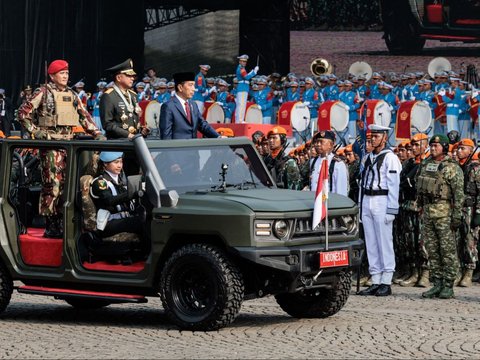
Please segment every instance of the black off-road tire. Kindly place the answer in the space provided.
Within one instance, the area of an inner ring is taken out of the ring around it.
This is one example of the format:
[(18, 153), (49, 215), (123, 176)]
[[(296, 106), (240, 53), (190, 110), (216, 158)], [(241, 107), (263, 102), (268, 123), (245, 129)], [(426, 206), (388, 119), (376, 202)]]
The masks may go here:
[(4, 311), (8, 305), (10, 301), (13, 290), (13, 281), (10, 275), (4, 266), (0, 263), (0, 314)]
[(64, 298), (63, 300), (70, 305), (75, 308), (81, 310), (90, 310), (102, 308), (107, 306), (111, 304), (109, 301), (96, 299), (89, 299), (73, 297), (68, 297), (70, 298)]
[(275, 296), (277, 302), (284, 311), (293, 317), (300, 318), (325, 318), (333, 315), (342, 309), (348, 299), (351, 287), (351, 272), (339, 272), (337, 282), (333, 289), (313, 289), (295, 293), (284, 293)]
[(160, 283), (160, 295), (166, 314), (170, 320), (182, 329), (206, 331), (216, 330), (233, 322), (240, 311), (244, 295), (244, 285), (242, 275), (238, 268), (233, 264), (219, 248), (205, 244), (189, 244), (174, 252), (165, 264), (162, 271)]

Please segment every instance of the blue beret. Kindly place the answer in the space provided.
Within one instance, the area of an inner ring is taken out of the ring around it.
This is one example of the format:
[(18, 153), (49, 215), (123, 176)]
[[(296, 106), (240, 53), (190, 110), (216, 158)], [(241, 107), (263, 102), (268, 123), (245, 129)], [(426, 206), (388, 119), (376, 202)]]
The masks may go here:
[(99, 158), (102, 162), (107, 163), (111, 162), (123, 156), (123, 152), (101, 152)]

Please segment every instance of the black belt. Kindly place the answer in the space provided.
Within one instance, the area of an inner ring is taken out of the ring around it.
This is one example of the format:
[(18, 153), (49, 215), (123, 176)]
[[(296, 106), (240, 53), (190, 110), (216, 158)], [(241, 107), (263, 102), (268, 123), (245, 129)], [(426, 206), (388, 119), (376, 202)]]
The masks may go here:
[(388, 195), (388, 190), (384, 190), (382, 189), (378, 190), (368, 189), (364, 189), (362, 190), (364, 195), (373, 196), (379, 196), (383, 195), (384, 196)]

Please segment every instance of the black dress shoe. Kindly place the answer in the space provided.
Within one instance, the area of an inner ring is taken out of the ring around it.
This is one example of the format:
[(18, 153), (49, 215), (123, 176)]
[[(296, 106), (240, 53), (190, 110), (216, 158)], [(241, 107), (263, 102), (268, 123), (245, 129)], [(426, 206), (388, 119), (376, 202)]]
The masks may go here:
[(388, 296), (392, 294), (391, 287), (390, 285), (383, 284), (382, 283), (375, 294), (375, 296)]
[(358, 295), (367, 296), (371, 296), (375, 295), (378, 290), (380, 287), (380, 285), (378, 284), (374, 284), (372, 285), (366, 289), (362, 290), (363, 291), (358, 292)]

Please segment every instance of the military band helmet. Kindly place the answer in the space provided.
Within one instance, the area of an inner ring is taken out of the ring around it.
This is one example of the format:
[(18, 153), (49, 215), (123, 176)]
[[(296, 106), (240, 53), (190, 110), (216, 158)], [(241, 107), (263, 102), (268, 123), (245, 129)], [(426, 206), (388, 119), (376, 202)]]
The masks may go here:
[(118, 74), (123, 74), (131, 76), (135, 76), (137, 74), (136, 73), (133, 68), (133, 62), (131, 58), (129, 58), (123, 62), (110, 68), (106, 70), (109, 73), (114, 76)]

